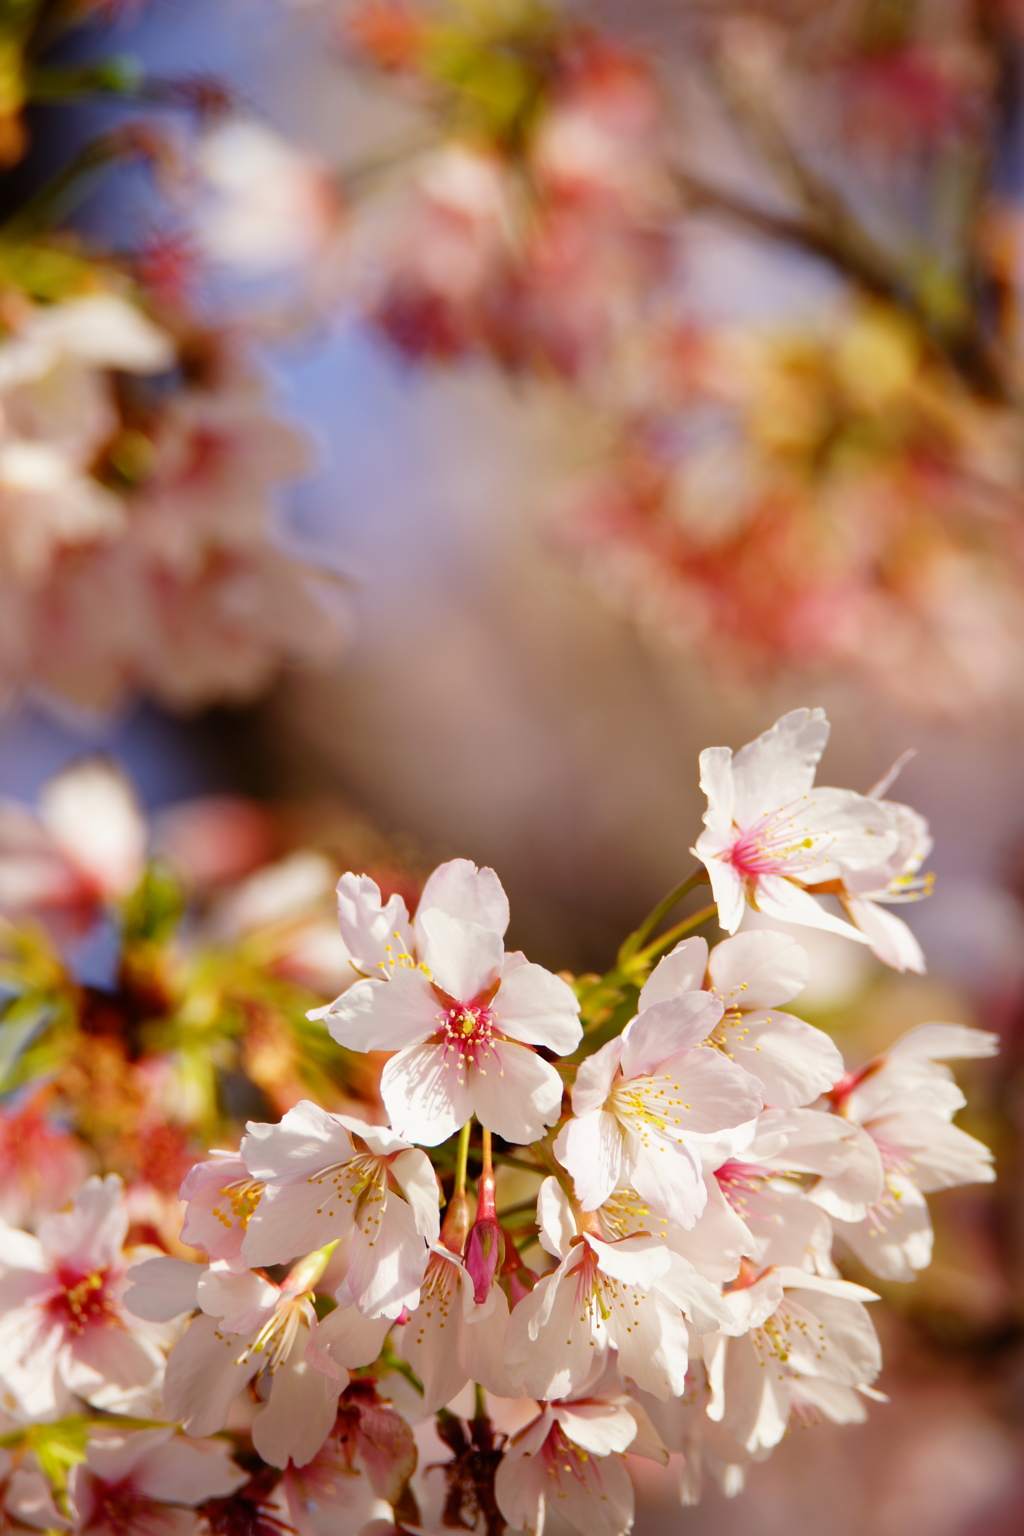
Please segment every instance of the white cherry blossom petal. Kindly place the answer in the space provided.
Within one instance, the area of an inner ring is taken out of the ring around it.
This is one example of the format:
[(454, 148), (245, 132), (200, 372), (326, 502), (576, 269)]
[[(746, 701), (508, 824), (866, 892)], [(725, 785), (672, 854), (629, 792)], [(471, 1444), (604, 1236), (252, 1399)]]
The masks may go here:
[(198, 1305), (206, 1315), (218, 1319), (225, 1333), (247, 1333), (259, 1328), (276, 1307), (279, 1295), (278, 1287), (254, 1270), (232, 1267), (224, 1263), (215, 1263), (202, 1273), (197, 1288)]
[[(159, 1501), (195, 1506), (211, 1498), (228, 1496), (247, 1480), (247, 1474), (222, 1452), (226, 1449), (214, 1443), (192, 1441), (168, 1431), (163, 1440), (152, 1443), (141, 1452), (131, 1469), (131, 1480), (142, 1494)], [(89, 1450), (97, 1449), (97, 1442), (93, 1441)]]
[(437, 1178), (428, 1157), (416, 1148), (397, 1153), (390, 1165), (390, 1171), (410, 1206), (417, 1232), (431, 1245), (438, 1240), (440, 1224), (439, 1190)]
[(619, 1403), (603, 1401), (581, 1401), (571, 1399), (551, 1406), (554, 1416), (566, 1434), (575, 1444), (597, 1456), (606, 1456), (614, 1452), (623, 1453), (631, 1446), (637, 1435), (637, 1424), (629, 1408)]
[(726, 1015), (723, 1025), (724, 1048), (732, 1061), (760, 1081), (766, 1105), (783, 1108), (808, 1105), (838, 1082), (844, 1073), (843, 1059), (833, 1041), (822, 1031), (789, 1014), (775, 1010)]
[(561, 1260), (567, 1256), (577, 1231), (576, 1224), (567, 1196), (556, 1179), (550, 1176), (543, 1180), (537, 1196), (537, 1218), (540, 1245), (549, 1253)]
[(124, 1307), (135, 1316), (154, 1322), (169, 1321), (198, 1307), (198, 1283), (204, 1271), (201, 1265), (161, 1255), (129, 1268), (126, 1278), (131, 1283), (123, 1298)]
[(619, 1183), (623, 1173), (623, 1133), (614, 1115), (601, 1109), (572, 1119), (564, 1126), (555, 1143), (555, 1155), (572, 1176), (577, 1196), (584, 1210), (595, 1210), (604, 1203)]
[(622, 1049), (622, 1037), (618, 1036), (608, 1042), (579, 1065), (572, 1091), (572, 1102), (574, 1113), (581, 1116), (600, 1108), (608, 1096), (620, 1064)]
[(810, 959), (805, 949), (788, 934), (769, 931), (749, 931), (723, 941), (711, 953), (707, 967), (710, 987), (728, 1008), (733, 1007), (750, 1010), (778, 1007), (792, 999), (807, 983), (810, 973)]
[[(707, 1192), (700, 1159), (688, 1144), (662, 1141), (643, 1141), (631, 1133), (628, 1137), (629, 1147), (629, 1177), (634, 1190), (656, 1210), (685, 1229), (693, 1226), (704, 1210), (707, 1200)], [(577, 1190), (583, 1209), (596, 1209), (584, 1200), (577, 1181)]]
[(348, 1371), (371, 1365), (377, 1360), (393, 1322), (388, 1317), (368, 1318), (353, 1305), (339, 1305), (314, 1327), (306, 1353), (315, 1368), (345, 1383)]
[(65, 1262), (87, 1271), (108, 1269), (119, 1256), (128, 1232), (129, 1218), (123, 1199), (124, 1187), (120, 1178), (113, 1174), (103, 1178), (94, 1175), (81, 1187), (71, 1210), (50, 1216), (40, 1226), (38, 1234), (42, 1252), (50, 1265)]
[(841, 903), (851, 922), (865, 937), (873, 953), (885, 964), (902, 973), (908, 970), (923, 975), (926, 970), (925, 956), (920, 944), (906, 922), (881, 904), (861, 897), (841, 896)]
[(823, 908), (811, 894), (781, 876), (765, 875), (759, 880), (757, 890), (757, 905), (759, 910), (768, 916), (787, 922), (794, 923), (836, 933), (860, 943), (868, 944), (868, 938), (849, 923)]
[(621, 1070), (626, 1079), (656, 1074), (661, 1063), (699, 1045), (712, 1033), (722, 1016), (723, 1004), (707, 992), (697, 991), (684, 994), (648, 1007), (627, 1025), (622, 1038)]
[(498, 1069), (491, 1066), (473, 1071), (471, 1082), (474, 1111), (482, 1125), (514, 1144), (528, 1143), (541, 1138), (546, 1128), (557, 1120), (561, 1111), (563, 1083), (555, 1068), (528, 1047), (512, 1041), (500, 1041), (493, 1047)]
[(398, 895), (392, 895), (386, 904), (382, 904), (380, 888), (370, 877), (345, 873), (337, 884), (337, 905), (341, 937), (355, 966), (366, 976), (375, 977), (383, 970), (390, 970), (389, 962), (396, 961), (400, 953), (412, 953), (411, 925), (404, 900)]
[(503, 1034), (522, 1043), (543, 1046), (561, 1055), (570, 1055), (580, 1043), (582, 1032), (579, 1016), (580, 1005), (571, 987), (563, 980), (540, 966), (527, 962), (503, 973), (501, 985), (494, 1001), (494, 1015)]
[(299, 1468), (311, 1461), (326, 1440), (335, 1422), (339, 1385), (316, 1371), (306, 1358), (305, 1347), (300, 1338), (284, 1360), (280, 1362), (271, 1378), (269, 1401), (257, 1415), (252, 1428), (253, 1445), (263, 1460), (273, 1466), (284, 1468), (291, 1462)]
[(500, 973), (504, 957), (502, 937), (492, 929), (456, 918), (436, 908), (431, 908), (418, 915), (417, 923), (424, 936), (421, 957), (435, 983), (452, 997), (468, 1003), (489, 988)]
[(489, 867), (478, 868), (469, 860), (458, 858), (441, 865), (432, 872), (423, 888), (417, 912), (417, 928), (422, 914), (431, 909), (437, 909), (454, 918), (483, 927), (504, 936), (510, 920), (508, 899), (495, 871)]
[(660, 960), (640, 992), (638, 1006), (641, 1012), (657, 1003), (667, 1001), (682, 993), (701, 990), (708, 965), (709, 950), (706, 940), (700, 937), (692, 937), (681, 941), (672, 951)]
[(302, 1100), (285, 1114), (279, 1123), (248, 1122), (246, 1136), (242, 1139), (240, 1154), (249, 1173), (258, 1180), (272, 1180), (281, 1176), (308, 1175), (320, 1171), (325, 1165), (351, 1157), (354, 1148), (345, 1122), (308, 1100)]
[(942, 1062), (947, 1060), (990, 1057), (998, 1053), (1000, 1040), (997, 1034), (963, 1026), (940, 1023), (926, 1023), (911, 1029), (892, 1045), (885, 1055), (889, 1061), (925, 1061)]
[(442, 1047), (429, 1044), (421, 1044), (399, 1052), (384, 1067), (381, 1080), (381, 1095), (390, 1119), (397, 1132), (406, 1140), (428, 1146), (438, 1145), (446, 1140), (470, 1118), (474, 1109), (473, 1095), (465, 1075), (459, 1076), (457, 1061), (446, 1055)]
[(890, 1281), (909, 1282), (932, 1261), (933, 1231), (926, 1200), (915, 1183), (905, 1175), (889, 1173), (882, 1198), (871, 1206), (865, 1220), (852, 1223), (834, 1221), (835, 1232), (873, 1274)]
[(697, 840), (693, 853), (705, 862), (710, 880), (713, 898), (717, 907), (719, 924), (728, 934), (734, 934), (740, 926), (746, 909), (746, 894), (742, 878), (734, 867), (716, 856), (719, 850), (707, 844), (707, 833)]
[(259, 1357), (246, 1350), (247, 1338), (223, 1333), (216, 1319), (202, 1315), (193, 1320), (169, 1356), (164, 1382), (163, 1399), (166, 1413), (185, 1428), (187, 1433), (200, 1437), (216, 1433), (224, 1427), (236, 1395), (256, 1375), (260, 1362)]
[(420, 1289), (429, 1251), (417, 1230), (413, 1212), (404, 1200), (389, 1197), (381, 1223), (367, 1237), (360, 1228), (353, 1239), (345, 1284), (351, 1297), (368, 1318), (384, 1316), (394, 1319), (407, 1307), (411, 1310), (418, 1306)]
[(699, 756), (700, 788), (707, 795), (708, 807), (703, 819), (709, 834), (722, 846), (730, 838), (736, 811), (736, 797), (733, 766), (733, 754), (729, 748), (721, 747), (703, 749)]
[(735, 816), (741, 825), (758, 818), (767, 809), (787, 805), (805, 795), (813, 786), (816, 769), (829, 737), (830, 727), (823, 710), (801, 708), (784, 715), (768, 730), (736, 752), (731, 762), (735, 801)]
[(437, 1029), (437, 1018), (441, 1005), (428, 977), (419, 969), (397, 965), (389, 980), (359, 980), (326, 1009), (313, 1011), (309, 1016), (323, 1018), (333, 1039), (346, 1048), (357, 1052), (402, 1050), (425, 1039)]

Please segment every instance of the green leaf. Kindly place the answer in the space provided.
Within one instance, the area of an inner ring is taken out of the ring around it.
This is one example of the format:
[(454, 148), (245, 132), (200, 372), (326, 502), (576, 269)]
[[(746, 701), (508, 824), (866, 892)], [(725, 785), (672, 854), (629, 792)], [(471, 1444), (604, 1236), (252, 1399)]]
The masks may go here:
[(125, 899), (122, 908), (122, 919), (125, 946), (135, 943), (161, 943), (173, 936), (181, 919), (185, 904), (181, 886), (171, 869), (161, 860), (151, 860), (135, 890)]
[(55, 1018), (55, 1010), (50, 1002), (29, 996), (15, 1000), (8, 1009), (0, 1025), (0, 1094), (15, 1084), (15, 1070), (22, 1055), (33, 1041)]

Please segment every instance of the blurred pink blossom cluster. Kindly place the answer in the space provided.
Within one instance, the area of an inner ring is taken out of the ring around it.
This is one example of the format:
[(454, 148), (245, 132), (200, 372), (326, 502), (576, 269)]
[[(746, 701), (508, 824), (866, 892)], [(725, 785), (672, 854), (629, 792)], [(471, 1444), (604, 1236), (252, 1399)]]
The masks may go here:
[[(77, 66), (51, 54), (56, 39), (79, 28), (85, 57), (131, 7), (120, 2), (72, 6), (35, 0), (1, 23), (5, 84), (0, 112), (0, 165), (20, 173), (6, 181), (0, 264), (0, 702), (34, 689), (95, 711), (145, 691), (173, 709), (193, 709), (262, 692), (283, 663), (320, 661), (338, 652), (342, 623), (332, 577), (309, 569), (289, 551), (279, 503), (282, 489), (311, 468), (306, 436), (277, 417), (246, 326), (208, 322), (197, 288), (198, 265), (187, 230), (174, 230), (190, 177), (187, 137), (148, 115), (90, 139), (37, 187), (42, 172), (23, 166), (30, 147), (26, 112), (104, 92), (171, 108), (204, 122), (225, 106), (226, 92), (213, 81), (144, 81), (142, 68), (119, 54)], [(63, 217), (94, 175), (131, 164), (148, 171), (158, 202), (157, 227), (126, 253), (86, 239)]]
[[(570, 391), (604, 447), (583, 483), (556, 499), (551, 541), (622, 611), (710, 662), (723, 686), (783, 674), (849, 674), (908, 709), (957, 716), (1019, 696), (1022, 634), (1019, 215), (997, 184), (1008, 118), (999, 105), (1018, 18), (1012, 5), (683, 7), (674, 25), (602, 28), (560, 8), (523, 0), (497, 7), (368, 0), (328, 24), (347, 67), (372, 72), (400, 110), (398, 132), (330, 179), (322, 162), (264, 134), (262, 151), (227, 156), (228, 141), (259, 130), (238, 123), (214, 130), (208, 232), (224, 258), (250, 264), (260, 249), (297, 265), (323, 304), (341, 297), (410, 362), (448, 367), (486, 357), (507, 373)], [(708, 227), (747, 237), (739, 279), (758, 294), (764, 241), (818, 267), (832, 300), (771, 318), (730, 320), (723, 299), (702, 303), (701, 271), (716, 258)]]
[(174, 708), (194, 708), (222, 698), (248, 698), (264, 688), (284, 658), (309, 662), (332, 655), (339, 639), (338, 618), (318, 576), (289, 559), (275, 534), (275, 492), (309, 467), (304, 436), (274, 416), (257, 373), (243, 360), (240, 340), (214, 334), (177, 340), (121, 295), (107, 292), (24, 311), (0, 346), (0, 534), (4, 542), (0, 636), (0, 688), (8, 694), (29, 683), (88, 707), (106, 707), (130, 691), (145, 690)]

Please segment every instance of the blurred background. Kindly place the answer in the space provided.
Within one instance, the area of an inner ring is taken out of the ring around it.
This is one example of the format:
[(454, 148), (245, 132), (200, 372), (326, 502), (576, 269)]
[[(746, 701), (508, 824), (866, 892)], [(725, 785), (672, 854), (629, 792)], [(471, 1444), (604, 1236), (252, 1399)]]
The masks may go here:
[[(162, 1232), (180, 1168), (214, 1123), (302, 1096), (294, 1019), (331, 990), (330, 895), (337, 867), (364, 869), (410, 893), (437, 860), (458, 854), (497, 868), (512, 900), (512, 942), (554, 969), (604, 971), (624, 933), (688, 870), (702, 810), (696, 754), (710, 743), (739, 747), (791, 707), (823, 705), (834, 726), (821, 780), (865, 791), (910, 747), (896, 793), (931, 820), (936, 893), (906, 914), (929, 959), (927, 976), (892, 974), (861, 949), (814, 933), (806, 1016), (832, 1031), (852, 1065), (927, 1019), (979, 1024), (1004, 1036), (999, 1062), (973, 1064), (964, 1126), (996, 1147), (999, 1183), (936, 1196), (937, 1259), (912, 1287), (880, 1284), (886, 1393), (863, 1427), (798, 1426), (738, 1498), (680, 1511), (673, 1479), (638, 1461), (638, 1532), (1003, 1535), (1024, 1520), (1024, 1266), (1021, 1027), (1024, 998), (1024, 414), (1020, 302), (1024, 271), (1024, 8), (1010, 0), (652, 0), (550, 6), (518, 0), (338, 4), (275, 0), (17, 0), (0, 18), (0, 689), (0, 902), (39, 919), (89, 994), (85, 1032), (119, 1063), (110, 1146), (80, 1118), (96, 1087), (70, 1044), (33, 1020), (7, 1049), (3, 1157), (17, 1175), (68, 1126), (138, 1184), (139, 1221)], [(77, 759), (100, 751), (132, 779), (177, 894), (148, 889), (129, 986), (110, 929), (92, 919), (97, 873), (40, 877), (46, 782)], [(4, 984), (26, 1006), (49, 988), (47, 1022), (72, 1006), (41, 953), (7, 939)], [(185, 891), (206, 949), (167, 971), (161, 913)], [(199, 996), (231, 999), (232, 1031), (183, 1046), (166, 1021), (203, 1018)], [(246, 976), (208, 955), (246, 941)]]

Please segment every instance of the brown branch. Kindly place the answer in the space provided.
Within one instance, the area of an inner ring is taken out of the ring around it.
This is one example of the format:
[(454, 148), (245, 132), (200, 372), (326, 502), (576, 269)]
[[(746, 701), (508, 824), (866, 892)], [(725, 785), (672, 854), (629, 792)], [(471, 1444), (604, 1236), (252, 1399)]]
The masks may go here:
[(678, 191), (690, 208), (727, 216), (757, 234), (796, 247), (828, 263), (868, 295), (885, 301), (908, 315), (927, 342), (981, 396), (1002, 403), (1010, 403), (1010, 392), (992, 353), (992, 347), (973, 314), (967, 324), (943, 327), (929, 310), (902, 271), (864, 236), (836, 196), (816, 185), (812, 202), (826, 216), (821, 219), (772, 211), (683, 169), (673, 172)]

